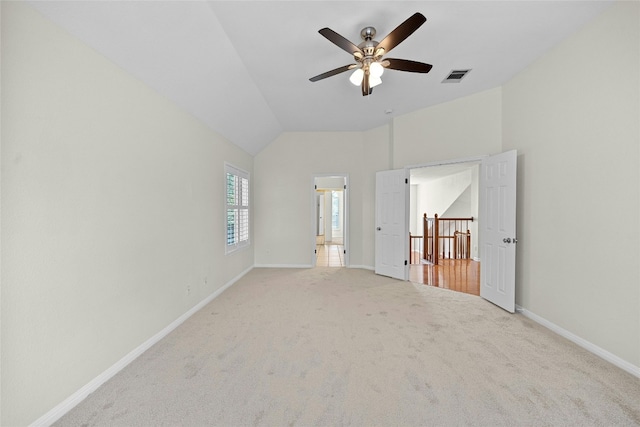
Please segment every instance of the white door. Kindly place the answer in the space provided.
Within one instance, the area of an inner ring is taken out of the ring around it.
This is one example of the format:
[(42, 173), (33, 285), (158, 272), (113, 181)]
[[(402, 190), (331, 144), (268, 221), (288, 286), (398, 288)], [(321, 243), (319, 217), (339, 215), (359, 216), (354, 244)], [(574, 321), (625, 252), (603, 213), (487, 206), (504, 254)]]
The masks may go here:
[(481, 251), (480, 250), (481, 266), (480, 296), (512, 313), (515, 309), (515, 274), (516, 238), (516, 176), (517, 152), (513, 150), (486, 158), (482, 162), (480, 172), (480, 186), (479, 215)]
[(406, 200), (408, 188), (406, 170), (377, 171), (376, 178), (375, 261), (375, 273), (407, 281), (408, 275), (407, 258), (408, 247), (405, 243), (408, 238), (406, 215)]

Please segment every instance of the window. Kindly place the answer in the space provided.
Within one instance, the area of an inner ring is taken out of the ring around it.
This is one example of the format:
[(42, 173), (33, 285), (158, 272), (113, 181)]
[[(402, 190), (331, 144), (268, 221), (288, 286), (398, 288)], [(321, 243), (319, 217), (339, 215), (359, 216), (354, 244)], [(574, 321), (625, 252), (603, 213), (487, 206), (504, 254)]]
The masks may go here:
[(340, 206), (339, 193), (336, 191), (332, 191), (332, 230), (336, 230), (340, 229)]
[(226, 203), (226, 253), (232, 252), (245, 246), (249, 245), (249, 174), (228, 164), (225, 163)]

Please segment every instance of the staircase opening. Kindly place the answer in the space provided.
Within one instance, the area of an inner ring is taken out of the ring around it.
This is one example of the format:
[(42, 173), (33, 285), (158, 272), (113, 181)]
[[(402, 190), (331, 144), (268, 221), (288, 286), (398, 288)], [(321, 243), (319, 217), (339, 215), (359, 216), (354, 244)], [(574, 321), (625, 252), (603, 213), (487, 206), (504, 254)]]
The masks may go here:
[(427, 285), (441, 287), (463, 292), (479, 295), (480, 264), (478, 238), (478, 220), (479, 160), (475, 160), (414, 168), (410, 169), (409, 236), (410, 254), (410, 280)]

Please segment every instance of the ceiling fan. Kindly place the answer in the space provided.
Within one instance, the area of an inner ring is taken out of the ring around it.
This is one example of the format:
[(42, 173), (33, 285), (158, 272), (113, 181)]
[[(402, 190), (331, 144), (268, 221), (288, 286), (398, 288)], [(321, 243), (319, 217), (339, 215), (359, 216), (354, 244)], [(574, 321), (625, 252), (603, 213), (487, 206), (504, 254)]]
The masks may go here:
[(381, 76), (386, 68), (402, 71), (421, 73), (427, 73), (431, 70), (432, 65), (415, 61), (389, 58), (383, 59), (384, 55), (403, 41), (420, 27), (427, 19), (420, 13), (415, 13), (391, 32), (380, 42), (373, 40), (376, 34), (375, 27), (365, 27), (360, 34), (364, 41), (357, 46), (333, 30), (326, 28), (319, 30), (320, 34), (339, 47), (353, 55), (356, 64), (346, 65), (310, 78), (310, 81), (314, 82), (351, 70), (355, 70), (349, 80), (355, 85), (361, 86), (363, 97), (371, 94), (374, 87), (382, 83)]

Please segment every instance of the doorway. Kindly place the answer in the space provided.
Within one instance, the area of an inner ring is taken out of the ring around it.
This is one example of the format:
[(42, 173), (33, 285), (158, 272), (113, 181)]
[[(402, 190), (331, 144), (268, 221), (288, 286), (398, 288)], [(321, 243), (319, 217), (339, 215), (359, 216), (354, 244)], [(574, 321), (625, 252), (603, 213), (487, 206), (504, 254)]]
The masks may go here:
[[(410, 281), (476, 295), (480, 295), (480, 260), (478, 252), (478, 226), (479, 160), (473, 160), (440, 165), (413, 167), (409, 169), (410, 182), (409, 201), (409, 224), (411, 247), (409, 271)], [(428, 255), (433, 249), (434, 234), (434, 223), (437, 214), (439, 221), (438, 234), (446, 237), (438, 238), (441, 245), (434, 263), (434, 254)], [(457, 238), (463, 233), (469, 235), (462, 240)], [(448, 217), (458, 219), (457, 221), (447, 221)], [(464, 246), (461, 252), (459, 246)], [(425, 248), (426, 244), (432, 247)]]
[[(451, 165), (476, 161), (480, 162), (478, 177), (478, 202), (479, 234), (476, 241), (475, 247), (482, 258), (482, 268), (480, 268), (480, 297), (481, 297), (511, 313), (515, 313), (515, 266), (517, 238), (516, 234), (517, 150), (512, 150), (492, 155), (423, 165), (408, 166), (401, 170), (376, 171), (375, 212), (376, 237), (375, 242), (375, 273), (392, 277), (402, 280), (407, 280), (409, 275), (410, 233), (409, 197), (410, 192), (409, 179), (411, 169), (429, 166)], [(438, 219), (434, 216), (433, 234), (426, 227), (422, 229), (429, 232), (424, 238), (425, 242), (430, 237), (435, 244), (424, 247), (433, 248), (433, 252), (425, 252), (425, 258), (435, 265), (439, 263), (440, 255), (439, 249), (447, 247), (444, 243), (440, 247), (440, 239), (452, 238), (456, 243), (456, 236), (443, 236), (439, 234)], [(466, 248), (472, 247), (468, 239), (468, 232), (458, 238), (467, 241)], [(455, 254), (457, 249), (450, 249)], [(448, 248), (458, 248), (454, 245)]]
[(348, 235), (348, 218), (347, 175), (316, 175), (314, 179), (314, 234), (313, 265), (317, 267), (344, 267), (348, 265), (347, 259)]

